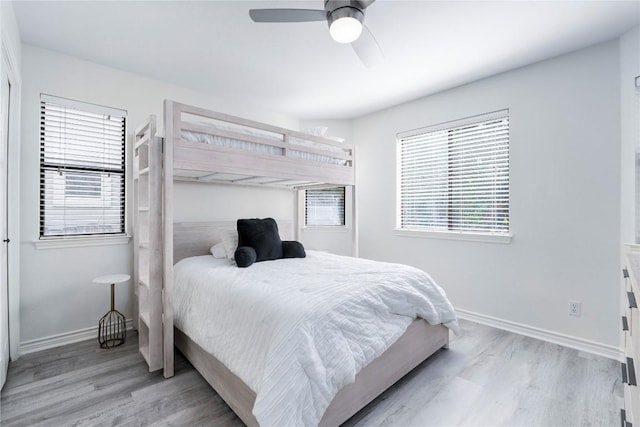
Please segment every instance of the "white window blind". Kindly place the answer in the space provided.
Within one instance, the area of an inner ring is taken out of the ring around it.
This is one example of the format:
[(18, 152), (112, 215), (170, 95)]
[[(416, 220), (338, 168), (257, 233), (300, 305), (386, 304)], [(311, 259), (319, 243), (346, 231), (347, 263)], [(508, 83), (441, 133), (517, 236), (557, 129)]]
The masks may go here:
[(310, 226), (345, 226), (345, 187), (335, 187), (337, 188), (319, 189), (305, 190), (305, 225)]
[(399, 210), (398, 223), (400, 229), (411, 230), (472, 232), (505, 234), (509, 233), (509, 123), (508, 110), (492, 113), (434, 126), (398, 135)]
[(125, 233), (125, 133), (126, 111), (60, 98), (42, 94), (41, 98), (40, 123), (40, 237), (121, 234)]

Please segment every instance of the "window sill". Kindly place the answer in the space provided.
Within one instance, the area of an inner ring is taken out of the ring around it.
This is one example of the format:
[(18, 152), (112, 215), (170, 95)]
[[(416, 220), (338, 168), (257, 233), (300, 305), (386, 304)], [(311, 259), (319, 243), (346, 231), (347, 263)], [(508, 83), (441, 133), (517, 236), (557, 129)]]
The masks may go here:
[(394, 229), (394, 235), (405, 237), (430, 238), (452, 240), (470, 241), (490, 243), (495, 243), (508, 244), (512, 241), (513, 234), (501, 234), (479, 233), (448, 231), (428, 231), (420, 230)]
[(302, 232), (319, 233), (346, 233), (351, 229), (347, 226), (306, 226), (302, 228)]
[(66, 248), (98, 246), (121, 245), (127, 245), (132, 237), (128, 235), (119, 235), (117, 236), (103, 236), (81, 237), (53, 238), (42, 239), (33, 241), (36, 248), (40, 250)]

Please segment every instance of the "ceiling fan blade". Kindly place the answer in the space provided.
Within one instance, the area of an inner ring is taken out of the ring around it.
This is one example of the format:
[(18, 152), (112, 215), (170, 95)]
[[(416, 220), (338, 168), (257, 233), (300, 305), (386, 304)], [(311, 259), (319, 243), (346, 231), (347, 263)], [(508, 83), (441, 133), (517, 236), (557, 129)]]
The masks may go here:
[(370, 6), (370, 5), (376, 1), (377, 0), (358, 0), (358, 4), (359, 3), (361, 8), (364, 9), (365, 9)]
[(254, 22), (271, 23), (294, 22), (301, 22), (322, 21), (327, 19), (327, 12), (323, 10), (301, 9), (252, 9), (248, 11), (250, 16)]
[(351, 43), (352, 48), (365, 66), (371, 68), (384, 60), (384, 55), (376, 39), (366, 25), (364, 25), (363, 30), (359, 38), (355, 41)]

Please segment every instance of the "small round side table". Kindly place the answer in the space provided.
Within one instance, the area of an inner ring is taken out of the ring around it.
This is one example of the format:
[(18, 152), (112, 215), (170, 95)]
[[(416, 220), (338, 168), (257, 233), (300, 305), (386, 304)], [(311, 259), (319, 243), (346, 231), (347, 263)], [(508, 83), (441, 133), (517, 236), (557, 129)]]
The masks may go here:
[(93, 283), (100, 284), (111, 284), (111, 301), (110, 310), (99, 320), (98, 340), (101, 348), (110, 348), (118, 346), (124, 343), (126, 336), (126, 326), (125, 317), (119, 311), (115, 310), (114, 304), (115, 294), (115, 284), (129, 281), (130, 277), (128, 274), (113, 274), (98, 277), (93, 279)]

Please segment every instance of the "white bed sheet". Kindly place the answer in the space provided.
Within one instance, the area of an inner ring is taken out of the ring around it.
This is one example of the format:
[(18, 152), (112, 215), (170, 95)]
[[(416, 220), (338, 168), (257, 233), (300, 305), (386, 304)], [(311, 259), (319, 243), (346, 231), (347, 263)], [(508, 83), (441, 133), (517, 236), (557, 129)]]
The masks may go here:
[(335, 395), (344, 385), (354, 382), (355, 374), (397, 340), (416, 317), (423, 318), (432, 324), (444, 324), (455, 331), (457, 327), (455, 313), (443, 290), (424, 272), (404, 265), (378, 262), (307, 250), (307, 258), (261, 262), (244, 269), (238, 268), (232, 260), (203, 256), (184, 259), (175, 265), (174, 300), (175, 325), (203, 348), (223, 363), (257, 394), (253, 413), (261, 426), (316, 426)]

